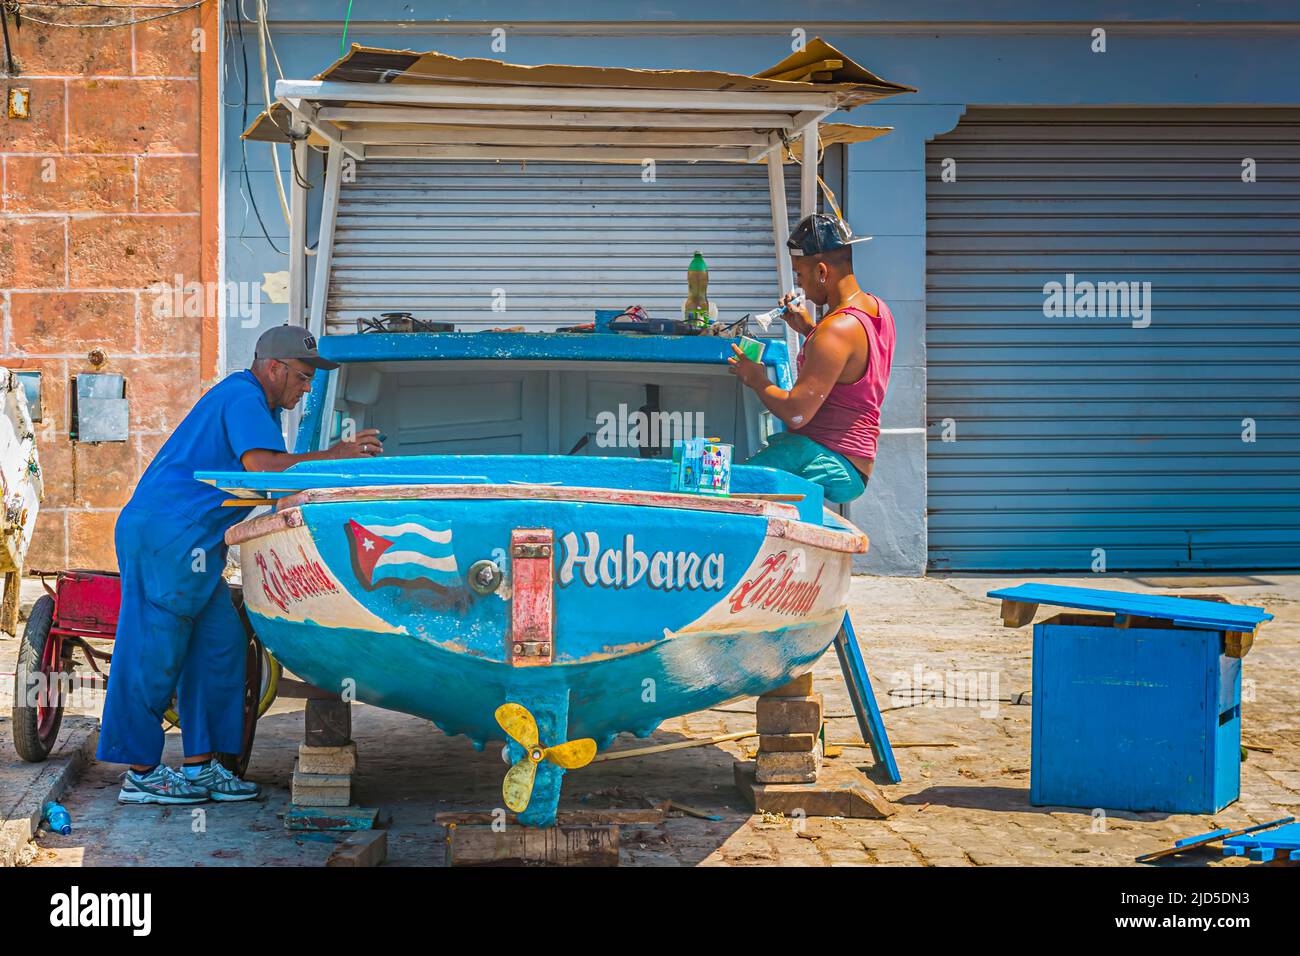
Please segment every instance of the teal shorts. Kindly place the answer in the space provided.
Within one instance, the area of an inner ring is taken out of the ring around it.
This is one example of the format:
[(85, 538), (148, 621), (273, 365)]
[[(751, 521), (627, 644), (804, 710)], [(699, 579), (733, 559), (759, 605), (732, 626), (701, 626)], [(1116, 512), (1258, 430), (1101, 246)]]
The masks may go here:
[(825, 500), (835, 503), (843, 503), (859, 498), (865, 491), (864, 477), (847, 458), (800, 434), (786, 431), (774, 433), (769, 437), (767, 446), (743, 463), (787, 471), (822, 487)]

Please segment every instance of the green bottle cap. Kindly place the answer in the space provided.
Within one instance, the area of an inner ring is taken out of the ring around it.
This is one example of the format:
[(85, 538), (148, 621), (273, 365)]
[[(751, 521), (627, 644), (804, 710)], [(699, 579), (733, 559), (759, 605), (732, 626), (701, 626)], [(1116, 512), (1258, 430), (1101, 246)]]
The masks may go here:
[(707, 265), (700, 252), (697, 249), (687, 271), (707, 271)]

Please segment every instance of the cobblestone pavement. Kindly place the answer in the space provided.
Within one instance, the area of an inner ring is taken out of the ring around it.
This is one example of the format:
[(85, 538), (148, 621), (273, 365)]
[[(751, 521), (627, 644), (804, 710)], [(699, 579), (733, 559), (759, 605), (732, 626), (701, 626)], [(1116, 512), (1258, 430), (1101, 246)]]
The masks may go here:
[[(676, 816), (657, 829), (623, 833), (623, 865), (826, 865), (973, 866), (1019, 864), (1119, 865), (1185, 836), (1223, 826), (1247, 825), (1294, 813), (1300, 805), (1300, 576), (1259, 575), (1242, 587), (1230, 583), (1109, 578), (1060, 582), (1169, 593), (1175, 584), (1224, 594), (1237, 603), (1260, 603), (1275, 615), (1244, 662), (1243, 741), (1274, 752), (1251, 751), (1242, 771), (1240, 800), (1213, 817), (1114, 812), (1098, 818), (1088, 809), (1029, 806), (1030, 706), (1011, 703), (1030, 686), (1031, 630), (1004, 629), (995, 602), (982, 595), (1002, 579), (956, 577), (915, 579), (861, 577), (854, 579), (852, 613), (904, 782), (882, 788), (899, 810), (890, 820), (809, 819), (804, 822), (751, 816), (732, 785), (732, 761), (756, 743), (751, 740), (597, 764), (566, 778), (566, 806), (607, 801), (627, 807), (666, 797), (723, 816), (718, 821)], [(187, 808), (119, 807), (114, 800), (121, 768), (94, 765), (66, 800), (77, 828), (70, 837), (42, 834), (35, 865), (320, 865), (332, 847), (332, 838), (290, 837), (280, 823), (302, 725), (299, 702), (284, 701), (263, 718), (249, 775), (266, 786), (269, 798), (257, 804), (211, 806), (198, 818)], [(497, 752), (475, 753), (463, 739), (447, 739), (426, 721), (358, 705), (353, 712), (360, 757), (355, 800), (389, 813), (389, 865), (441, 864), (445, 832), (431, 821), (436, 811), (497, 806), (504, 767)], [(666, 723), (650, 741), (621, 740), (620, 747), (753, 730), (751, 698)], [(831, 743), (859, 740), (833, 652), (815, 670), (815, 689), (825, 695)], [(915, 706), (900, 690), (919, 670), (924, 680), (936, 673), (974, 674), (983, 702), (924, 701)], [(1172, 865), (1247, 865), (1215, 850)], [(868, 750), (847, 746), (838, 760), (861, 766), (878, 782)], [(179, 759), (179, 738), (171, 733), (167, 759)]]

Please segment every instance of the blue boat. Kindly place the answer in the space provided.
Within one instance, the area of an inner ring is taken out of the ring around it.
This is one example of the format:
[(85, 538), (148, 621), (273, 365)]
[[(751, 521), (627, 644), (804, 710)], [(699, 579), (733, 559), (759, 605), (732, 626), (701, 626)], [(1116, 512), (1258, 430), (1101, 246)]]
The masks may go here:
[[(260, 639), (284, 666), (323, 689), (427, 719), (479, 749), (506, 740), (505, 804), (527, 825), (553, 824), (563, 778), (624, 732), (647, 736), (664, 720), (772, 689), (809, 670), (832, 642), (845, 614), (853, 555), (867, 550), (866, 536), (825, 505), (819, 487), (781, 471), (735, 464), (728, 496), (672, 491), (672, 438), (721, 438), (742, 462), (782, 425), (727, 371), (733, 337), (554, 332), (555, 315), (512, 311), (511, 319), (540, 331), (417, 331), (428, 319), (477, 328), (501, 319), (434, 290), (425, 270), (450, 246), (403, 258), (407, 245), (425, 242), (416, 212), (402, 219), (411, 229), (376, 228), (375, 280), (358, 284), (356, 266), (331, 274), (337, 224), (350, 255), (356, 253), (358, 212), (339, 212), (341, 183), (356, 181), (361, 189), (411, 188), (426, 202), (419, 171), (430, 161), (630, 163), (630, 182), (654, 182), (654, 162), (726, 162), (766, 166), (774, 276), (766, 291), (753, 294), (741, 269), (732, 274), (730, 307), (761, 312), (793, 284), (787, 239), (785, 164), (800, 162), (800, 217), (817, 209), (819, 151), (829, 143), (867, 142), (887, 129), (822, 122), (838, 111), (911, 89), (882, 79), (815, 38), (767, 71), (751, 76), (710, 71), (533, 66), (359, 47), (312, 80), (278, 80), (275, 103), (244, 133), (247, 139), (318, 146), (326, 154), (314, 271), (306, 263), (306, 190), (294, 180), (288, 312), (318, 336), (320, 353), (342, 367), (317, 374), (297, 431), (296, 451), (324, 449), (351, 428), (387, 432), (383, 458), (303, 463), (282, 474), (200, 474), (249, 503), (275, 508), (234, 527), (226, 540), (240, 546), (245, 603)], [(638, 277), (642, 292), (600, 287), (609, 278), (594, 273), (569, 282), (587, 311), (645, 293), (660, 311), (670, 290)], [(762, 358), (776, 384), (790, 387), (793, 331), (767, 339)], [(365, 314), (402, 305), (408, 295), (427, 310), (396, 332)], [(694, 224), (684, 221), (682, 236), (659, 239), (659, 256), (689, 262)], [(411, 163), (400, 180), (365, 182), (370, 159)]]
[[(420, 439), (421, 410), (412, 407), (388, 438), (399, 454), (380, 458), (302, 463), (283, 473), (200, 473), (250, 503), (274, 502), (274, 511), (234, 526), (226, 541), (239, 546), (246, 606), (260, 639), (279, 662), (313, 684), (385, 708), (428, 718), (449, 735), (465, 735), (477, 750), (506, 737), (498, 711), (504, 704), (521, 704), (537, 723), (533, 754), (575, 740), (592, 740), (592, 755), (624, 731), (646, 737), (667, 719), (770, 690), (807, 671), (830, 645), (845, 613), (853, 555), (867, 550), (865, 535), (823, 504), (820, 488), (784, 471), (733, 465), (729, 497), (670, 492), (671, 459), (612, 455), (400, 454), (409, 436)], [(560, 379), (636, 362), (635, 380), (701, 379), (761, 418), (725, 369), (728, 339), (479, 333), (330, 336), (321, 341), (321, 354), (343, 365), (339, 372), (318, 374), (299, 433), (299, 452), (325, 445), (328, 395), (370, 426), (358, 397), (374, 397), (376, 407), (421, 364), (446, 388), (456, 381), (456, 365), (492, 357), (503, 376), (515, 365), (541, 361), (565, 368)], [(563, 768), (543, 752), (521, 821), (542, 825), (553, 822)], [(790, 374), (782, 342), (772, 342), (764, 357), (777, 381)], [(525, 746), (512, 740), (512, 763), (527, 759)], [(741, 426), (738, 458), (749, 453)], [(501, 359), (502, 337), (517, 340)]]

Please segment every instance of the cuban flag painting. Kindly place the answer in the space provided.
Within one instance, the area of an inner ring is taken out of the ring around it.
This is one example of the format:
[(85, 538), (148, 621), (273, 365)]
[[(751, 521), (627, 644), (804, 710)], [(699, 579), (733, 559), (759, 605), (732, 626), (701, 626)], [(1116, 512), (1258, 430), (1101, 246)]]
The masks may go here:
[(394, 524), (363, 524), (349, 519), (347, 529), (354, 571), (360, 583), (369, 591), (389, 584), (405, 588), (427, 588), (438, 594), (450, 597), (462, 594), (465, 586), (458, 570), (452, 546), (452, 532), (449, 527), (441, 528), (411, 521)]

